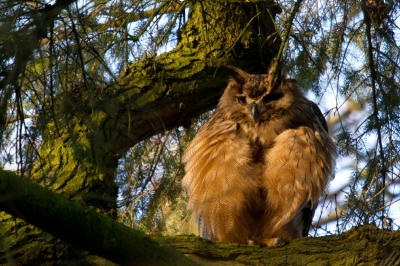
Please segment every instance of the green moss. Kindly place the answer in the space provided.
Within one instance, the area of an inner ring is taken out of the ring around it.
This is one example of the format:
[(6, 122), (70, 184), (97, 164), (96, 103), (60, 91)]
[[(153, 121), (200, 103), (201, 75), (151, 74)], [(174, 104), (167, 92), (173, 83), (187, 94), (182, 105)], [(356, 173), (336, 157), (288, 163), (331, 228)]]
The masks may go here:
[(228, 260), (235, 263), (241, 263), (247, 265), (280, 265), (284, 266), (289, 265), (299, 266), (306, 265), (379, 265), (380, 262), (395, 250), (400, 251), (400, 234), (395, 232), (380, 230), (372, 226), (363, 226), (365, 227), (355, 228), (339, 236), (334, 236), (315, 238), (312, 237), (296, 239), (282, 245), (271, 247), (263, 247), (221, 243), (215, 243), (205, 240), (193, 235), (189, 236), (161, 237), (155, 239), (171, 245), (183, 253), (188, 254), (196, 254), (209, 259), (214, 263), (219, 260), (224, 261)]

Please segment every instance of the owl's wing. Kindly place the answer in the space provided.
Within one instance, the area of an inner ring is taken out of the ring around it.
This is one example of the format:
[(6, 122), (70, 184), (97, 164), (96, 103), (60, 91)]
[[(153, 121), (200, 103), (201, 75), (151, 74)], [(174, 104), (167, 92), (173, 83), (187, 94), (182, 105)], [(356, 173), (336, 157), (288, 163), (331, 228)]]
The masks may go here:
[(251, 150), (247, 140), (238, 134), (236, 123), (220, 120), (214, 117), (202, 128), (185, 152), (183, 159), (186, 173), (182, 181), (182, 187), (189, 192), (190, 196), (188, 207), (198, 222), (203, 236), (223, 242), (239, 242), (246, 243), (252, 221), (246, 212), (254, 202), (258, 192), (259, 182), (257, 173), (251, 163)]
[[(265, 218), (270, 222), (270, 227), (272, 230), (277, 229), (287, 224), (295, 218), (302, 214), (303, 210), (309, 209), (312, 214), (318, 202), (320, 196), (323, 192), (329, 179), (333, 178), (335, 148), (328, 134), (324, 132), (315, 131), (308, 127), (298, 127), (300, 128), (287, 130), (277, 136), (272, 147), (267, 149), (264, 157), (266, 165), (263, 180), (263, 184), (267, 192), (267, 197), (266, 202), (270, 217)], [(308, 228), (311, 218), (307, 221), (303, 221), (304, 226)], [(299, 228), (300, 232), (303, 230)]]

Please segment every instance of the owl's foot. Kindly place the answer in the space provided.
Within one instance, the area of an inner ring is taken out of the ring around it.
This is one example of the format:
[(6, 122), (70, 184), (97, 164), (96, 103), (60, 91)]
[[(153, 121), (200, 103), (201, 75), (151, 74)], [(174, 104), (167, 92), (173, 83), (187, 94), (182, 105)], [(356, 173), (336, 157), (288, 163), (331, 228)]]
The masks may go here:
[(248, 239), (248, 245), (252, 245), (267, 246), (273, 246), (278, 245), (283, 243), (283, 239), (281, 237), (269, 238), (256, 237), (252, 237)]

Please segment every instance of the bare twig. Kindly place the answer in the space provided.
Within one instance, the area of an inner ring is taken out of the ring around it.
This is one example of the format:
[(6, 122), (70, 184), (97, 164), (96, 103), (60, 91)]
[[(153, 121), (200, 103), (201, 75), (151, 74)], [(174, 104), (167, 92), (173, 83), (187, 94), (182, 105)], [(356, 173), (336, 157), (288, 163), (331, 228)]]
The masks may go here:
[(271, 79), (270, 79), (272, 84), (273, 83), (275, 79), (276, 74), (278, 70), (279, 65), (281, 62), (282, 58), (283, 50), (289, 38), (294, 19), (300, 8), (300, 6), (303, 0), (298, 0), (295, 4), (288, 20), (285, 24), (286, 31), (283, 40), (281, 44), (272, 69), (270, 71)]

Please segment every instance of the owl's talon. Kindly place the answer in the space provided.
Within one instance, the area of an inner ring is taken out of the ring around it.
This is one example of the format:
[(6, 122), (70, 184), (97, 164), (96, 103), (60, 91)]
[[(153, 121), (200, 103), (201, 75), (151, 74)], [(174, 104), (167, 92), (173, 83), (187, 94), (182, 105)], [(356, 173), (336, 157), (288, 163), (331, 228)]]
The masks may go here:
[(266, 246), (270, 247), (271, 246), (275, 246), (283, 243), (283, 239), (280, 237), (270, 238), (254, 237), (248, 239), (248, 245), (253, 245)]

